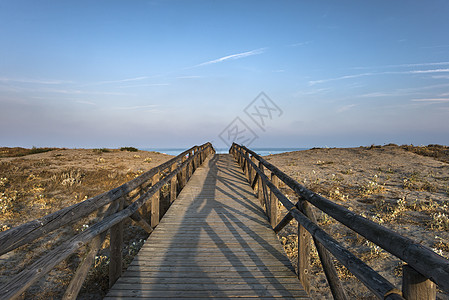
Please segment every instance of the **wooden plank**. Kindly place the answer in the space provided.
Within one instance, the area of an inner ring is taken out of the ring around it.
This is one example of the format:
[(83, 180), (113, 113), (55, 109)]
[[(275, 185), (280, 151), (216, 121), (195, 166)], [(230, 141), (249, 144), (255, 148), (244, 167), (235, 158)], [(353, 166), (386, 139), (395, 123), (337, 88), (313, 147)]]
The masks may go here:
[(214, 280), (217, 278), (238, 278), (246, 280), (248, 278), (271, 278), (279, 280), (281, 282), (287, 278), (290, 279), (294, 278), (298, 283), (298, 280), (295, 273), (291, 270), (285, 271), (242, 271), (238, 272), (218, 273), (192, 272), (188, 271), (182, 272), (162, 271), (132, 270), (128, 270), (123, 274), (122, 278), (189, 278), (210, 278)]
[(262, 296), (269, 297), (307, 297), (307, 294), (303, 291), (289, 291), (285, 289), (275, 290), (232, 290), (228, 291), (212, 290), (188, 291), (190, 290), (174, 291), (157, 291), (134, 289), (136, 290), (123, 290), (117, 289), (110, 291), (107, 296), (118, 297), (116, 296), (125, 297), (147, 297), (184, 298), (214, 297), (239, 297), (246, 296), (258, 298)]
[[(307, 298), (298, 297), (284, 296), (280, 297), (268, 296), (267, 297), (261, 296), (256, 297), (258, 298), (252, 297), (245, 297), (241, 296), (243, 297), (234, 297), (232, 298), (237, 298), (240, 300), (269, 299), (287, 299), (285, 300), (292, 299), (309, 299)], [(143, 300), (147, 299), (156, 300), (167, 300), (167, 298), (165, 297), (141, 297), (137, 298), (132, 296), (128, 297), (126, 296), (114, 297), (110, 297), (106, 296), (108, 297), (102, 298), (108, 300), (114, 299), (127, 300), (132, 300), (139, 299)], [(178, 299), (210, 299), (210, 297), (209, 296), (201, 297), (196, 296), (192, 298), (185, 298), (187, 297), (179, 298), (175, 298)], [(213, 297), (214, 300), (228, 300), (231, 298), (227, 297)]]
[[(107, 296), (121, 298), (132, 297), (143, 298), (147, 297), (202, 298), (214, 297), (285, 298), (301, 298), (307, 296), (280, 244), (243, 173), (229, 155), (216, 155), (207, 167), (199, 167), (152, 234), (116, 285), (111, 289)], [(253, 181), (256, 173), (247, 167), (246, 172)], [(265, 186), (265, 198), (267, 193)]]
[(250, 284), (246, 283), (234, 284), (230, 284), (223, 281), (219, 286), (213, 282), (205, 283), (156, 283), (149, 284), (133, 283), (129, 283), (117, 282), (116, 288), (123, 290), (135, 290), (135, 289), (155, 291), (197, 291), (206, 290), (211, 291), (215, 290), (226, 291), (241, 290), (239, 291), (250, 290), (271, 290), (286, 289), (290, 291), (303, 291), (302, 287), (296, 283), (291, 283), (282, 285), (279, 283), (262, 283), (254, 282)]
[[(138, 276), (138, 274), (134, 277), (129, 276), (120, 278), (117, 283), (144, 284), (171, 284), (169, 283), (178, 284), (195, 284), (204, 283), (227, 284), (240, 285), (253, 284), (262, 284), (279, 283), (278, 278), (274, 277), (247, 277), (243, 279), (242, 277), (227, 278), (219, 277), (214, 278), (212, 277), (194, 277), (190, 278), (182, 277), (150, 277)], [(297, 284), (298, 282), (296, 278), (289, 277), (282, 279), (282, 283), (287, 284), (294, 284), (296, 288), (300, 288), (300, 285)]]

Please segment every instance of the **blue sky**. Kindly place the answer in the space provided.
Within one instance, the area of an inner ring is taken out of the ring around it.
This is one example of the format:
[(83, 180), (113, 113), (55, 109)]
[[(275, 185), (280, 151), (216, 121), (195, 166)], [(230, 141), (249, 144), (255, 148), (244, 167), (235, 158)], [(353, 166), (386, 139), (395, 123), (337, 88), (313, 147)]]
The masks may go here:
[[(238, 117), (257, 137), (251, 146), (286, 147), (339, 147), (389, 143), (410, 144), (449, 143), (449, 1), (184, 1), (167, 0), (101, 1), (42, 1), (0, 0), (0, 145), (7, 146), (115, 147), (125, 146), (148, 147), (185, 147), (211, 140), (218, 148), (226, 145), (219, 135)], [(279, 109), (260, 127), (245, 113), (245, 109), (263, 91)]]

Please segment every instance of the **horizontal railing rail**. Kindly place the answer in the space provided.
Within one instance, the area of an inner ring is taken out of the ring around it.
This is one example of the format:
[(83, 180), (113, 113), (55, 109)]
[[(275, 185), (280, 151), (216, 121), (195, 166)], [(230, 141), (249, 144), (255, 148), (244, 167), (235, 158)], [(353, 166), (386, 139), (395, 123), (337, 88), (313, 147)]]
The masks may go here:
[[(298, 275), (306, 290), (310, 289), (308, 270), (310, 234), (314, 241), (327, 279), (333, 295), (335, 299), (347, 299), (331, 259), (328, 255), (328, 251), (355, 276), (362, 282), (378, 297), (382, 299), (435, 299), (436, 293), (435, 283), (444, 291), (449, 291), (449, 261), (428, 248), (391, 230), (361, 216), (309, 190), (249, 149), (234, 143), (230, 150), (244, 171), (252, 187), (257, 189), (258, 195), (274, 230), (279, 233), (294, 218), (298, 223)], [(398, 258), (404, 261), (402, 293), (388, 281), (341, 245), (318, 226), (313, 212), (308, 202), (320, 210)], [(281, 192), (278, 186), (279, 180), (294, 191), (300, 200), (294, 204)], [(277, 223), (277, 204), (279, 200), (288, 212), (281, 221)], [(270, 179), (265, 173), (266, 168), (271, 174)]]
[(122, 270), (123, 228), (125, 219), (130, 218), (150, 234), (160, 220), (160, 191), (165, 185), (170, 185), (170, 204), (175, 200), (178, 193), (184, 187), (196, 168), (202, 164), (209, 155), (216, 152), (210, 143), (199, 146), (195, 146), (185, 151), (176, 157), (152, 169), (130, 181), (116, 188), (102, 194), (43, 217), (0, 233), (0, 255), (11, 251), (46, 235), (55, 230), (74, 223), (97, 211), (100, 220), (80, 233), (70, 238), (45, 254), (10, 279), (7, 283), (0, 287), (0, 299), (15, 299), (28, 289), (31, 285), (80, 248), (89, 243), (89, 249), (84, 259), (80, 264), (62, 299), (76, 299), (78, 294), (99, 249), (109, 229), (110, 235), (110, 249), (109, 280), (110, 286), (120, 277)]

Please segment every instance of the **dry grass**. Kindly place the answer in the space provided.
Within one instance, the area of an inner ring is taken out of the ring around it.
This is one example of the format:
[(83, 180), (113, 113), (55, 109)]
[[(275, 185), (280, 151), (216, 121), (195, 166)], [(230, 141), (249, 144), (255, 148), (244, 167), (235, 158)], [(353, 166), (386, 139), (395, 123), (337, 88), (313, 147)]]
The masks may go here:
[[(147, 159), (134, 159), (135, 152), (123, 151), (111, 149), (70, 150), (52, 149), (48, 151), (29, 151), (19, 148), (1, 148), (4, 157), (0, 159), (0, 232), (40, 217), (107, 191), (128, 181), (171, 158), (170, 156), (152, 152), (137, 152)], [(95, 213), (70, 226), (67, 226), (10, 253), (0, 259), (0, 282), (4, 282), (41, 256), (74, 235), (84, 230), (97, 221)], [(76, 269), (86, 252), (85, 246), (60, 264), (41, 280), (28, 289), (22, 299), (60, 299)], [(84, 284), (79, 299), (91, 299), (103, 297), (108, 289), (109, 238), (107, 237)], [(125, 226), (124, 267), (129, 264), (148, 235), (143, 230), (127, 222)], [(166, 193), (161, 197), (167, 197)]]
[[(449, 258), (449, 165), (445, 164), (449, 147), (432, 145), (427, 147), (417, 147), (388, 145), (364, 148), (342, 149), (315, 149), (293, 153), (267, 156), (266, 159), (311, 190), (375, 222), (383, 225), (428, 247), (441, 256)], [(315, 210), (319, 225), (334, 238), (400, 289), (403, 262), (339, 223), (327, 215)], [(317, 299), (330, 299), (330, 294), (315, 248), (311, 253), (312, 271), (312, 298)], [(345, 268), (336, 262), (337, 271), (350, 297), (360, 299), (374, 299), (371, 293)], [(297, 251), (296, 222), (292, 222), (279, 235), (288, 256), (295, 266), (297, 262)], [(288, 194), (292, 202), (296, 200), (294, 193), (285, 188), (281, 192)], [(438, 297), (445, 299), (449, 298), (447, 293), (439, 291)], [(289, 167), (283, 164), (289, 161)]]

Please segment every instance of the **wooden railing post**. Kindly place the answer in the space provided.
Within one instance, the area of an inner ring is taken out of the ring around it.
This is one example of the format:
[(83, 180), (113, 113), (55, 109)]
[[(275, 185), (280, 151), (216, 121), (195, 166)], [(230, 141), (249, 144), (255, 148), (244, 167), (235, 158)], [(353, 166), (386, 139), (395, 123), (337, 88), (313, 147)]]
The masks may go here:
[[(170, 204), (174, 202), (177, 196), (177, 176), (175, 176), (171, 179), (170, 186)], [(171, 167), (171, 172), (172, 172), (177, 169), (177, 165), (174, 162)]]
[[(186, 183), (186, 168), (188, 167), (184, 167), (178, 174), (179, 189), (182, 190), (184, 187)], [(185, 162), (186, 158), (184, 155), (181, 160), (181, 164)]]
[(403, 280), (402, 289), (403, 297), (408, 300), (432, 300), (436, 299), (436, 285), (431, 281), (415, 270), (407, 264), (403, 266)]
[[(270, 189), (270, 201), (269, 199), (270, 205), (270, 217), (269, 215), (271, 225), (273, 229), (275, 228), (277, 224), (278, 208), (278, 199)], [(276, 187), (277, 189), (279, 186), (279, 181), (277, 176), (273, 173), (271, 173), (271, 181)]]
[[(158, 191), (152, 196), (151, 201), (151, 224), (150, 222), (151, 227), (155, 227), (159, 224), (160, 216), (159, 218), (160, 204), (160, 191)], [(154, 185), (159, 181), (160, 177), (159, 173), (158, 173), (152, 177), (152, 185)]]
[[(316, 238), (313, 238), (315, 246), (317, 250), (323, 269), (334, 299), (339, 300), (344, 300), (348, 299), (347, 295), (342, 285), (338, 275), (332, 259), (329, 253), (322, 244), (317, 241)], [(300, 199), (299, 205), (297, 205), (304, 214), (311, 221), (316, 224), (318, 223), (316, 218), (312, 210), (307, 201)]]
[[(188, 167), (187, 183), (189, 181), (193, 173), (193, 168), (194, 168), (193, 164), (193, 160), (189, 162), (187, 167)], [(189, 157), (190, 159), (193, 155), (193, 151), (189, 152)]]
[(298, 277), (306, 292), (310, 295), (310, 259), (311, 241), (311, 237), (308, 231), (302, 226), (298, 222), (298, 266), (297, 264), (298, 272)]
[[(264, 201), (265, 203), (264, 198), (263, 181), (261, 177), (259, 175), (258, 182), (258, 198), (260, 202), (260, 203), (263, 207)], [(262, 163), (259, 162), (259, 168), (262, 172), (263, 168), (263, 167)]]
[[(124, 222), (122, 221), (115, 225), (110, 228), (110, 251), (109, 274), (109, 287), (111, 287), (121, 275), (122, 271), (122, 259), (123, 237), (123, 232)], [(119, 206), (118, 211), (123, 210), (125, 198), (122, 198), (116, 201), (119, 201)]]
[[(88, 246), (88, 251), (78, 266), (78, 267), (62, 298), (64, 300), (69, 300), (76, 299), (81, 288), (85, 280), (98, 252), (106, 236), (107, 232), (103, 232), (103, 233), (99, 235), (92, 239)], [(104, 213), (103, 218), (108, 216), (116, 212), (119, 208), (119, 203), (115, 202), (111, 203), (107, 209)]]

